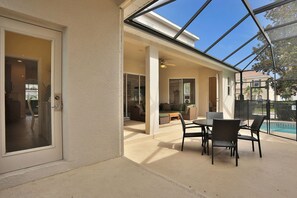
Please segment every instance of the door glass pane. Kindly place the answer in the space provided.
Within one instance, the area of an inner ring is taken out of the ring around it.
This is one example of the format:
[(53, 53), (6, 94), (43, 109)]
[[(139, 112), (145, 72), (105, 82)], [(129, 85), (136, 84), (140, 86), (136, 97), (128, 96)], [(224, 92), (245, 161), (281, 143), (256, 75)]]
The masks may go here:
[(131, 109), (137, 104), (141, 104), (144, 109), (145, 105), (145, 76), (136, 75), (130, 74), (124, 74), (124, 116), (127, 117), (131, 117)]
[(183, 102), (183, 80), (181, 79), (170, 79), (170, 83), (169, 88), (170, 95), (169, 100), (170, 98), (170, 104), (182, 104)]
[(145, 102), (145, 76), (140, 76), (140, 91), (139, 89), (140, 93), (140, 97), (139, 98), (140, 104), (143, 104), (144, 106)]
[(124, 99), (123, 97), (124, 106), (123, 104), (124, 112), (124, 117), (128, 117), (127, 112), (127, 107), (126, 103), (127, 105), (127, 100), (126, 99), (127, 95), (126, 92), (127, 94), (126, 87), (126, 74), (124, 74), (123, 77), (124, 82), (123, 83), (123, 93), (124, 91), (123, 95)]
[(184, 86), (184, 103), (187, 104), (195, 104), (195, 79), (185, 79), (183, 80)]
[(139, 104), (139, 77), (138, 75), (134, 75), (128, 74), (127, 77), (127, 94), (128, 112), (129, 117), (130, 115), (131, 109), (136, 105), (134, 104)]
[(5, 143), (6, 153), (51, 145), (52, 144), (51, 125), (51, 108), (50, 104), (51, 86), (51, 41), (7, 31), (5, 33), (5, 121), (6, 125), (5, 130)]
[(195, 104), (195, 79), (170, 79), (169, 86), (170, 97), (169, 95), (170, 104), (178, 104), (176, 105), (183, 104)]

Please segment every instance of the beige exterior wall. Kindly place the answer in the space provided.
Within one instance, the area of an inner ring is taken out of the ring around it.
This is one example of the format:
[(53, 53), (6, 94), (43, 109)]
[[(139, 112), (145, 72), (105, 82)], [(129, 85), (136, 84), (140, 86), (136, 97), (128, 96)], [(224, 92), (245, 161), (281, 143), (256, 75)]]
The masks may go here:
[(14, 13), (7, 12), (6, 14), (22, 19), (29, 20), (34, 19), (33, 23), (46, 24), (54, 24), (63, 28), (63, 60), (62, 67), (64, 108), (63, 111), (63, 147), (64, 161), (59, 163), (55, 163), (37, 167), (7, 175), (0, 175), (0, 187), (2, 188), (14, 185), (81, 166), (121, 156), (123, 152), (122, 123), (122, 104), (122, 77), (121, 46), (121, 13), (117, 4), (112, 0), (88, 0), (90, 1), (56, 0), (23, 1), (15, 0), (0, 0), (1, 12), (13, 9)]
[(205, 116), (206, 112), (210, 111), (209, 110), (209, 78), (212, 77), (216, 77), (216, 74), (219, 72), (217, 71), (205, 68), (204, 68), (200, 70), (200, 78), (198, 82), (199, 92), (199, 96), (198, 111), (198, 115), (201, 116)]
[[(235, 85), (234, 72), (231, 72), (226, 70), (220, 73), (220, 82), (221, 82), (219, 86), (220, 86), (220, 102), (219, 100), (220, 106), (219, 111), (225, 112), (224, 113), (224, 118), (234, 118), (234, 110), (235, 100), (234, 95)], [(228, 77), (230, 80), (230, 93), (228, 96)]]
[(138, 74), (145, 75), (145, 59), (141, 60), (139, 60), (131, 58), (125, 58), (124, 61), (124, 73)]

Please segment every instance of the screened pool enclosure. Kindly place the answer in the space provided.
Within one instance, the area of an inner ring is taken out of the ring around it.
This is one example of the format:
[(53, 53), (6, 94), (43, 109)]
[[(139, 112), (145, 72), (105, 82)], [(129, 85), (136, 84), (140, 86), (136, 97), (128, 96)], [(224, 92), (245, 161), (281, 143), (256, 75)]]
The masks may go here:
[[(183, 47), (196, 53), (201, 54), (226, 66), (235, 70), (237, 74), (235, 89), (236, 89), (235, 116), (251, 120), (255, 114), (263, 114), (267, 116), (266, 132), (284, 137), (297, 140), (296, 131), (297, 54), (297, 0), (183, 0), (155, 0), (150, 3), (126, 19), (125, 23), (145, 31), (156, 36)], [(165, 19), (176, 26), (176, 31), (164, 31), (158, 26), (153, 26), (142, 17), (156, 14)], [(199, 38), (193, 45), (186, 43), (180, 38), (184, 33), (189, 33)], [(265, 78), (248, 80), (246, 72), (255, 71), (265, 76)], [(271, 126), (286, 126), (291, 130), (290, 134), (275, 132), (277, 127)]]

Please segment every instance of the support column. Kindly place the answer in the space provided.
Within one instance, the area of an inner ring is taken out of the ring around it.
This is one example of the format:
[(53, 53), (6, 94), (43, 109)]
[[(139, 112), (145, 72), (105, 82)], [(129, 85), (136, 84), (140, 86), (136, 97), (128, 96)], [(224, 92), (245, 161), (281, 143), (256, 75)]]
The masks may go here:
[(159, 127), (159, 57), (157, 48), (152, 46), (148, 46), (146, 49), (146, 63), (145, 67), (146, 77), (146, 110), (145, 108), (146, 116), (146, 133), (152, 135), (154, 134), (158, 131)]

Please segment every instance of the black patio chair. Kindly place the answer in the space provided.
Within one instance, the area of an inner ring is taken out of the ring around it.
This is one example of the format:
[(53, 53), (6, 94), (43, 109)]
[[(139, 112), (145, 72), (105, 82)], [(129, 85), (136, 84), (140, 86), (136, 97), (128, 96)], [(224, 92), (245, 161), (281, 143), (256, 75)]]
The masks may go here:
[[(223, 119), (223, 112), (206, 112), (206, 119)], [(211, 133), (211, 127), (207, 127), (207, 132), (210, 133)]]
[(223, 112), (206, 112), (206, 119), (223, 119)]
[[(206, 112), (206, 119), (212, 119), (210, 120), (217, 119), (223, 119), (223, 112)], [(209, 154), (209, 142), (208, 142), (211, 137), (212, 127), (208, 127), (207, 125), (206, 130), (207, 128), (206, 134), (207, 154)]]
[[(239, 159), (238, 152), (238, 146), (237, 142), (238, 132), (240, 128), (240, 120), (236, 119), (214, 119), (213, 122), (213, 127), (211, 139), (212, 141), (212, 147), (211, 145), (212, 151), (212, 165), (214, 162), (214, 147), (226, 147), (231, 148), (231, 155), (235, 155), (236, 161), (236, 166), (238, 166), (238, 157)], [(232, 151), (233, 149), (234, 151), (233, 153)]]
[[(200, 137), (202, 138), (202, 147), (204, 143), (204, 134), (202, 130), (201, 126), (196, 125), (192, 123), (185, 123), (184, 119), (183, 118), (182, 114), (179, 114), (180, 120), (182, 125), (183, 131), (183, 135), (182, 142), (181, 151), (183, 151), (184, 144), (184, 140), (185, 138)], [(187, 129), (194, 129), (192, 128), (199, 129), (200, 127), (200, 131), (195, 131), (187, 132)]]
[(254, 153), (254, 142), (258, 142), (259, 152), (260, 158), (262, 158), (261, 146), (260, 139), (260, 129), (262, 124), (265, 119), (266, 116), (263, 116), (257, 115), (254, 120), (251, 126), (250, 127), (246, 126), (241, 128), (244, 129), (250, 130), (251, 135), (243, 135), (239, 133), (238, 135), (238, 139), (241, 140), (245, 140), (252, 141), (252, 149)]

